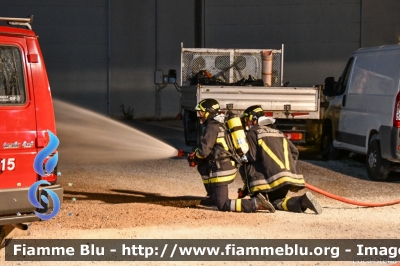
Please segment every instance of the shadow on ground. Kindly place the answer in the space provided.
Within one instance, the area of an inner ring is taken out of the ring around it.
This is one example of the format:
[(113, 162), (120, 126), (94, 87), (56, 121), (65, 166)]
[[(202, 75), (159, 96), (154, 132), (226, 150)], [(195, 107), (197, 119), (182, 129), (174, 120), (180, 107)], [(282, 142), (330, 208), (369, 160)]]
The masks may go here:
[(205, 197), (191, 196), (164, 196), (156, 193), (142, 192), (143, 191), (125, 190), (114, 189), (103, 193), (95, 192), (90, 192), (70, 191), (68, 190), (64, 191), (64, 201), (84, 200), (91, 201), (101, 201), (105, 203), (113, 204), (134, 203), (143, 203), (154, 204), (163, 206), (180, 207), (180, 208), (195, 207), (200, 204), (201, 201), (206, 199)]
[[(302, 146), (297, 146), (299, 153), (299, 160), (304, 160), (314, 165), (325, 168), (332, 171), (364, 180), (368, 180), (367, 175), (365, 168), (366, 166), (366, 156), (359, 154), (342, 150), (338, 159), (336, 160), (324, 160), (320, 154), (319, 145), (304, 145)], [(386, 180), (380, 182), (400, 182), (400, 172), (391, 172)], [(357, 172), (356, 169), (362, 170)]]

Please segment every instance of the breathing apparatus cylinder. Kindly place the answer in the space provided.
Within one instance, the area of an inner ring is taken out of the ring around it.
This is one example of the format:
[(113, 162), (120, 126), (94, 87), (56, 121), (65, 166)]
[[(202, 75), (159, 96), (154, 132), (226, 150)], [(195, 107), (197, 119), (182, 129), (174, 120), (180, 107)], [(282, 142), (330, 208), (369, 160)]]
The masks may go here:
[(247, 162), (247, 157), (244, 155), (248, 152), (249, 148), (249, 147), (245, 133), (245, 132), (240, 119), (237, 115), (230, 115), (226, 123), (228, 127), (233, 144), (236, 152), (240, 157), (241, 160)]

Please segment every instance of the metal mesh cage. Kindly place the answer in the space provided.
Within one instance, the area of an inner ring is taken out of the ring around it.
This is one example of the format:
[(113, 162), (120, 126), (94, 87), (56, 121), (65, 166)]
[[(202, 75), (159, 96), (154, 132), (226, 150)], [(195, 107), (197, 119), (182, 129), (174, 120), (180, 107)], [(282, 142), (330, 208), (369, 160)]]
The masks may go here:
[[(228, 83), (234, 83), (244, 78), (246, 79), (250, 77), (257, 79), (262, 79), (262, 50), (250, 49), (243, 50), (237, 49), (218, 49), (196, 48), (190, 49), (186, 48), (182, 50), (182, 70), (181, 68), (182, 85), (189, 85), (193, 76), (201, 70), (208, 70), (212, 76), (218, 78), (222, 81)], [(281, 50), (273, 50), (272, 53), (273, 57), (272, 76), (272, 86), (280, 86), (281, 80)]]
[(272, 80), (271, 85), (272, 87), (277, 86), (281, 86), (281, 79), (282, 81), (281, 72), (281, 68), (282, 54), (279, 52), (273, 52), (272, 55)]

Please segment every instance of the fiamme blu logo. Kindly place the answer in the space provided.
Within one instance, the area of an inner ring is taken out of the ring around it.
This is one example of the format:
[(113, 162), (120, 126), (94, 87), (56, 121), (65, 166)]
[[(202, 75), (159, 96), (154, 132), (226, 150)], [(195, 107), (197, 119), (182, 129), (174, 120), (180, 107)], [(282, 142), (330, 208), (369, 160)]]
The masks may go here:
[[(59, 146), (59, 140), (50, 130), (46, 130), (49, 136), (49, 141), (48, 145), (39, 152), (36, 156), (34, 160), (33, 166), (36, 173), (43, 177), (47, 176), (53, 171), (57, 164), (58, 160), (58, 152), (57, 152), (45, 162), (46, 158)], [(54, 191), (44, 188), (43, 189), (46, 193), (41, 193), (41, 199), (47, 206), (49, 203), (49, 199), (43, 194), (46, 194), (51, 197), (53, 204), (53, 209), (51, 213), (46, 214), (35, 211), (36, 216), (37, 216), (42, 220), (48, 220), (56, 216), (60, 210), (60, 201), (57, 195)], [(28, 198), (32, 205), (39, 209), (43, 209), (46, 210), (38, 200), (36, 196), (36, 192), (39, 186), (44, 184), (49, 185), (51, 184), (45, 180), (41, 180), (36, 182), (29, 188), (28, 193)]]

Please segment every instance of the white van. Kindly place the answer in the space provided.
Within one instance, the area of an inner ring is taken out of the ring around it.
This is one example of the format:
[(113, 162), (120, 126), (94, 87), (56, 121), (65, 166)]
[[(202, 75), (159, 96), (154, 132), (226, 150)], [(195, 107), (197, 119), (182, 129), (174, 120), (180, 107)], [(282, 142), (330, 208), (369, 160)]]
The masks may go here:
[(341, 150), (345, 150), (366, 155), (366, 168), (369, 179), (379, 181), (386, 180), (389, 172), (396, 169), (396, 163), (400, 163), (400, 97), (399, 90), (400, 68), (400, 45), (387, 45), (378, 47), (357, 49), (349, 60), (341, 76), (337, 82), (331, 77), (326, 78), (323, 93), (330, 98), (329, 106), (325, 113), (322, 133), (321, 148), (323, 159), (337, 159)]

